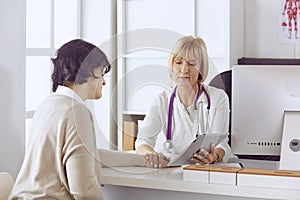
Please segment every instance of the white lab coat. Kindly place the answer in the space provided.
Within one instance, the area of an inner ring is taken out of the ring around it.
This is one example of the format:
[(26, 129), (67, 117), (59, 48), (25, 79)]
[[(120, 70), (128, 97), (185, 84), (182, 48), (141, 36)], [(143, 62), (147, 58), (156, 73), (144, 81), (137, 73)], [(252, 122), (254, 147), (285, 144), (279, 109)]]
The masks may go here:
[[(203, 92), (196, 102), (197, 107), (196, 111), (193, 104), (186, 109), (179, 99), (175, 96), (173, 105), (172, 124), (172, 148), (171, 150), (172, 154), (170, 154), (161, 147), (159, 151), (172, 158), (185, 149), (196, 137), (197, 132), (201, 134), (206, 133), (228, 133), (229, 123), (229, 100), (227, 95), (223, 90), (208, 86), (205, 87), (210, 97), (211, 105), (208, 115), (207, 107), (208, 103), (206, 95)], [(166, 92), (162, 92), (154, 101), (145, 118), (142, 123), (139, 124), (137, 139), (135, 143), (136, 148), (143, 144), (147, 144), (154, 148), (157, 141), (158, 134), (164, 134), (164, 140), (166, 140), (168, 119), (168, 111), (171, 94), (167, 94)], [(230, 145), (228, 145), (228, 137), (216, 147), (224, 149), (225, 153), (223, 158), (223, 162), (227, 162), (229, 160), (238, 158), (231, 153)]]

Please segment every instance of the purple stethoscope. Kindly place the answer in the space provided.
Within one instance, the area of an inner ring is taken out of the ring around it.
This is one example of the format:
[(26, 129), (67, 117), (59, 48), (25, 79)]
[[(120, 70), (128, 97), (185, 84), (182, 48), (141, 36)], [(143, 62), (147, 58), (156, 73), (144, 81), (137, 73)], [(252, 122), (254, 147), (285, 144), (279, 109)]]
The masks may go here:
[[(178, 86), (176, 86), (173, 91), (170, 98), (168, 113), (168, 117), (167, 132), (167, 139), (164, 143), (163, 146), (166, 151), (170, 152), (170, 150), (172, 147), (172, 120), (173, 108), (173, 104), (177, 87)], [(202, 84), (198, 83), (198, 88), (196, 96), (194, 103), (194, 110), (197, 110), (197, 101), (200, 95), (200, 90), (202, 89), (207, 99), (208, 104), (207, 105), (207, 115), (209, 115), (209, 112), (211, 104), (210, 98), (205, 88)], [(207, 121), (208, 123), (208, 120)]]

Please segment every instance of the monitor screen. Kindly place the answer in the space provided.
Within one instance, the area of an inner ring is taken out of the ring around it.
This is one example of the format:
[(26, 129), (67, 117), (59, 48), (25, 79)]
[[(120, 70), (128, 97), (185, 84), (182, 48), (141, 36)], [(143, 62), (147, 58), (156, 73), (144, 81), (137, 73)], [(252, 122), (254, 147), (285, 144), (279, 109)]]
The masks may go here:
[(231, 143), (233, 153), (237, 155), (270, 156), (280, 156), (284, 111), (289, 111), (300, 110), (300, 66), (294, 65), (237, 65), (232, 67), (232, 88)]

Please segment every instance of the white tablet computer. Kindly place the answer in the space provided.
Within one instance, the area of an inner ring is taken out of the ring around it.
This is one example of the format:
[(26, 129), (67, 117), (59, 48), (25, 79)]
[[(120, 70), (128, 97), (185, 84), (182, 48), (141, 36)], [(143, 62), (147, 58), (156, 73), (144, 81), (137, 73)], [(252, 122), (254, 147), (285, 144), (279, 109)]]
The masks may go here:
[(168, 165), (169, 166), (179, 166), (187, 164), (190, 164), (190, 160), (193, 154), (194, 153), (198, 151), (198, 150), (202, 148), (207, 150), (209, 153), (210, 149), (210, 145), (213, 144), (216, 146), (227, 137), (227, 134), (217, 134), (209, 133), (211, 134), (201, 135), (197, 138), (181, 153), (177, 156), (172, 159)]

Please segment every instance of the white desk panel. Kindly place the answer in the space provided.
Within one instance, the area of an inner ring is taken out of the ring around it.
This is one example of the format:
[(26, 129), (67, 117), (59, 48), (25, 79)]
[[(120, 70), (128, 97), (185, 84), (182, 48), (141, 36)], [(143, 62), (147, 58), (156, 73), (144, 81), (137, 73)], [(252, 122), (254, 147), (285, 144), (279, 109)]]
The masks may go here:
[(183, 172), (182, 168), (155, 169), (139, 167), (119, 167), (115, 168), (103, 168), (101, 182), (104, 186), (103, 188), (105, 199), (109, 200), (126, 199), (130, 198), (130, 200), (139, 199), (147, 199), (150, 194), (150, 199), (167, 199), (161, 197), (167, 197), (172, 200), (181, 199), (199, 199), (199, 197), (205, 197), (205, 199), (219, 199), (225, 200), (229, 199), (233, 200), (266, 199), (279, 199), (300, 200), (300, 190), (287, 189), (246, 186), (242, 186), (219, 184), (211, 184), (191, 182), (183, 182)]

